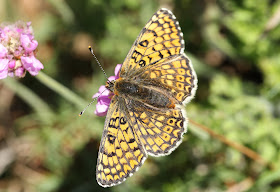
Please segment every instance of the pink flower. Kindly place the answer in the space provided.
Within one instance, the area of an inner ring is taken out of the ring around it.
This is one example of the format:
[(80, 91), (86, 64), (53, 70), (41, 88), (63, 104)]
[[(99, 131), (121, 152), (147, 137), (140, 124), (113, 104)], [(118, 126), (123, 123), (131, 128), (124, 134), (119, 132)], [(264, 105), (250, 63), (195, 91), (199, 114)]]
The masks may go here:
[(6, 56), (8, 52), (8, 51), (0, 42), (0, 58), (2, 58), (6, 57)]
[(25, 34), (21, 34), (20, 40), (21, 42), (21, 44), (25, 50), (25, 51), (29, 53), (33, 51), (37, 48), (38, 42), (32, 38), (34, 37), (32, 35), (31, 37)]
[(9, 60), (7, 59), (0, 59), (0, 79), (3, 79), (7, 77), (8, 73), (8, 66)]
[(113, 96), (112, 92), (107, 89), (106, 88), (103, 84), (102, 86), (100, 86), (98, 93), (94, 94), (93, 97), (94, 98), (98, 97), (96, 107), (95, 114), (99, 116), (105, 116), (108, 110), (111, 99), (109, 98)]
[[(114, 94), (103, 85), (101, 86), (100, 87), (98, 93), (94, 94), (93, 97), (94, 98), (98, 97), (96, 107), (95, 114), (99, 116), (104, 116), (106, 115), (112, 98)], [(111, 76), (108, 78), (110, 82), (111, 81), (115, 80), (119, 78), (119, 74), (122, 64), (118, 64), (115, 68), (115, 76)]]
[[(0, 73), (1, 78), (5, 78), (8, 76), (14, 77), (15, 76), (20, 77), (24, 77), (27, 70), (32, 76), (37, 75), (40, 70), (44, 68), (42, 64), (36, 57), (36, 50), (38, 43), (34, 38), (33, 30), (31, 26), (31, 22), (26, 23), (19, 21), (13, 24), (4, 24), (0, 25), (0, 59), (4, 59), (6, 60), (1, 60)], [(8, 59), (8, 65), (5, 64)]]
[(15, 60), (11, 60), (11, 62), (10, 60), (8, 65), (10, 69), (11, 69), (15, 68), (16, 64), (16, 61)]
[(41, 62), (38, 60), (33, 56), (25, 57), (22, 56), (21, 59), (22, 64), (25, 69), (32, 75), (34, 76), (37, 75), (40, 70), (44, 68)]
[(111, 76), (111, 77), (115, 77), (117, 80), (119, 78), (119, 74), (122, 66), (122, 64), (117, 64), (116, 68), (115, 66), (115, 72), (114, 70), (115, 76)]
[(14, 73), (15, 75), (16, 76), (21, 77), (25, 76), (26, 70), (22, 67), (20, 67), (16, 69)]

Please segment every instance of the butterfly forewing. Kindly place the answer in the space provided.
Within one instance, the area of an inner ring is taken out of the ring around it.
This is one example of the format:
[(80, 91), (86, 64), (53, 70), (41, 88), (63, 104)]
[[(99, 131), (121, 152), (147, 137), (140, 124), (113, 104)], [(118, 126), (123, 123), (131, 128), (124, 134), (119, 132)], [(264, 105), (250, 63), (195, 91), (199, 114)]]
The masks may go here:
[(155, 13), (142, 30), (134, 43), (125, 60), (122, 67), (120, 75), (122, 77), (132, 77), (137, 70), (137, 69), (157, 63), (162, 61), (162, 59), (166, 58), (173, 55), (177, 55), (184, 52), (184, 44), (183, 35), (180, 27), (178, 22), (172, 12), (166, 9), (160, 9)]
[(96, 170), (97, 180), (99, 184), (105, 187), (109, 187), (120, 183), (125, 180), (128, 176), (133, 174), (143, 163), (147, 156), (145, 151), (138, 137), (132, 127), (130, 119), (129, 120), (126, 114), (126, 110), (121, 106), (122, 102), (122, 99), (114, 96), (111, 102), (110, 106), (106, 120), (101, 143), (100, 146), (98, 159), (97, 166)]

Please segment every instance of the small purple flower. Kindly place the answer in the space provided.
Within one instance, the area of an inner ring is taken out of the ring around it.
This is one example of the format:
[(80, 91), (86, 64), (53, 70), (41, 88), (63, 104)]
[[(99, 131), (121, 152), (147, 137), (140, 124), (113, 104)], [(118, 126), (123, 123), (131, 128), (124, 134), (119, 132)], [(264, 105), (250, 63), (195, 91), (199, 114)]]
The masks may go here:
[(111, 77), (115, 77), (117, 80), (119, 78), (119, 74), (122, 66), (122, 64), (117, 64), (116, 68), (115, 66), (115, 72), (114, 70), (115, 76), (111, 76)]
[(41, 62), (38, 60), (33, 56), (26, 57), (22, 56), (21, 58), (21, 62), (23, 66), (30, 74), (34, 76), (37, 75), (40, 70), (44, 68)]
[(25, 51), (29, 53), (33, 51), (37, 48), (38, 44), (38, 42), (37, 41), (33, 39), (33, 36), (31, 37), (25, 34), (21, 34), (20, 40), (21, 42), (21, 44), (25, 50)]
[[(94, 98), (98, 97), (96, 107), (95, 114), (99, 116), (104, 116), (106, 115), (112, 98), (114, 94), (103, 85), (101, 86), (100, 87), (98, 93), (94, 94), (93, 97)], [(115, 68), (115, 76), (111, 76), (108, 78), (110, 82), (111, 81), (115, 80), (119, 78), (119, 74), (122, 64), (118, 64)]]
[(11, 62), (10, 60), (8, 65), (10, 69), (11, 69), (15, 68), (16, 64), (16, 60), (11, 60)]
[(9, 60), (7, 59), (0, 59), (0, 79), (3, 79), (7, 77), (8, 73), (8, 66)]
[(26, 70), (22, 67), (17, 68), (14, 72), (15, 76), (21, 77), (25, 76)]
[(0, 42), (0, 58), (2, 58), (6, 57), (6, 56), (8, 52), (8, 51)]
[(44, 68), (42, 63), (36, 58), (36, 50), (38, 43), (34, 38), (33, 30), (31, 26), (31, 22), (26, 23), (19, 21), (13, 24), (0, 24), (0, 60), (1, 58), (0, 65), (0, 79), (6, 78), (8, 76), (14, 77), (15, 76), (20, 77), (24, 77), (27, 71), (33, 76), (37, 75), (40, 70)]
[(99, 116), (105, 116), (108, 110), (111, 99), (109, 98), (113, 96), (112, 92), (110, 92), (103, 84), (99, 89), (98, 93), (94, 94), (93, 97), (94, 98), (98, 97), (96, 107), (95, 114)]

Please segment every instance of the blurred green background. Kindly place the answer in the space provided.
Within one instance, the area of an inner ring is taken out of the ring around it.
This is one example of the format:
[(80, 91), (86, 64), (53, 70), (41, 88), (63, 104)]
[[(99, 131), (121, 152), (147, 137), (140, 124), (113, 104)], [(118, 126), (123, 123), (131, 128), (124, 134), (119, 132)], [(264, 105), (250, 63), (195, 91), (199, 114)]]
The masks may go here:
[[(43, 78), (27, 76), (16, 81), (0, 81), (0, 191), (7, 192), (52, 192), (120, 191), (175, 192), (226, 191), (230, 192), (241, 191), (280, 191), (280, 26), (280, 1), (276, 0), (160, 0), (156, 1), (142, 0), (27, 0), (0, 0), (0, 16), (1, 22), (7, 21), (12, 22), (19, 20), (32, 21), (35, 37), (39, 42), (37, 56), (44, 65), (43, 72), (80, 96), (69, 99), (69, 94), (62, 95), (58, 92), (49, 88)], [(95, 169), (99, 144), (104, 123), (104, 118), (95, 116), (93, 112), (95, 108), (94, 103), (82, 117), (78, 117), (79, 112), (91, 101), (91, 97), (106, 80), (102, 72), (88, 50), (88, 45), (92, 45), (95, 53), (109, 76), (113, 74), (115, 64), (122, 63), (136, 37), (149, 18), (161, 7), (165, 7), (173, 11), (180, 23), (186, 44), (186, 54), (191, 58), (199, 80), (196, 98), (186, 107), (190, 119), (207, 127), (222, 137), (251, 149), (261, 156), (263, 163), (258, 162), (258, 158), (248, 158), (242, 151), (220, 141), (217, 137), (213, 137), (193, 123), (189, 123), (189, 131), (185, 135), (183, 143), (171, 155), (158, 158), (149, 157), (139, 171), (121, 185), (105, 189), (99, 186), (95, 179)]]

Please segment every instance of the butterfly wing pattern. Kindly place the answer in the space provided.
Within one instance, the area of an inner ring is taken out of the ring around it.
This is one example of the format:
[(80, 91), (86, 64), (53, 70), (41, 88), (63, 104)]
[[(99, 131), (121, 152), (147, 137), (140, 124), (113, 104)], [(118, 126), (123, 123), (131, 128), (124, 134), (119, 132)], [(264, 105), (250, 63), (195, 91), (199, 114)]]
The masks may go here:
[(134, 172), (142, 165), (145, 160), (147, 156), (146, 152), (138, 137), (132, 127), (132, 124), (126, 113), (127, 111), (122, 108), (124, 105), (123, 100), (114, 96), (110, 104), (105, 123), (104, 129), (100, 146), (96, 170), (97, 180), (100, 185), (106, 187), (112, 186), (120, 183), (125, 180), (126, 177)]
[(183, 34), (180, 27), (178, 22), (172, 12), (167, 9), (163, 8), (155, 13), (142, 30), (133, 45), (125, 59), (121, 71), (120, 76), (133, 76), (137, 69), (163, 61), (163, 59), (173, 55), (177, 55), (184, 52), (184, 45)]
[[(187, 117), (185, 109), (185, 105), (194, 97), (197, 87), (197, 78), (191, 62), (184, 53), (184, 43), (183, 36), (178, 22), (172, 12), (166, 9), (162, 8), (155, 13), (140, 33), (124, 61), (120, 73), (120, 79), (116, 80), (113, 91), (114, 95), (110, 104), (105, 122), (104, 129), (100, 146), (96, 170), (97, 182), (104, 187), (110, 187), (121, 183), (141, 167), (148, 155), (157, 156), (167, 155), (177, 148), (182, 141), (183, 134), (187, 131)], [(122, 92), (121, 89), (124, 84), (127, 91)]]

